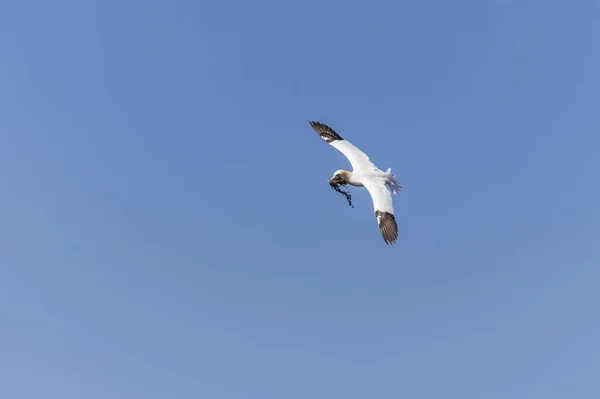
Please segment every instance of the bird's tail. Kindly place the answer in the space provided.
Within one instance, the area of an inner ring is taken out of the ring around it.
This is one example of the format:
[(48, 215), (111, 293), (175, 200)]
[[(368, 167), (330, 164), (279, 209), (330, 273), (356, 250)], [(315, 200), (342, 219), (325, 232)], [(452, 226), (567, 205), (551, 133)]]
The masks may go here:
[(395, 179), (395, 175), (391, 174), (391, 168), (388, 168), (386, 172), (387, 178), (386, 183), (391, 190), (393, 194), (395, 194), (399, 193), (402, 189), (402, 187), (399, 182)]

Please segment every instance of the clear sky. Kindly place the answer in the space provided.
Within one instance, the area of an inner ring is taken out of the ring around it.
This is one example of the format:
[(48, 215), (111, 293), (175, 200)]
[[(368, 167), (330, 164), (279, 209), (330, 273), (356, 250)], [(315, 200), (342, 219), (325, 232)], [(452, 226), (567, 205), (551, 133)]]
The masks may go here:
[[(22, 1), (3, 2), (0, 9), (0, 397), (9, 399), (129, 399), (134, 398), (279, 399), (334, 398), (421, 399), (583, 399), (600, 397), (600, 187), (600, 7), (597, 1), (302, 1)], [(326, 123), (369, 154), (382, 169), (392, 167), (405, 190), (394, 198), (400, 238), (396, 247), (386, 247), (378, 231), (367, 191), (353, 188), (354, 210), (326, 184), (334, 169), (350, 167), (344, 157), (323, 142), (307, 123), (312, 119)]]

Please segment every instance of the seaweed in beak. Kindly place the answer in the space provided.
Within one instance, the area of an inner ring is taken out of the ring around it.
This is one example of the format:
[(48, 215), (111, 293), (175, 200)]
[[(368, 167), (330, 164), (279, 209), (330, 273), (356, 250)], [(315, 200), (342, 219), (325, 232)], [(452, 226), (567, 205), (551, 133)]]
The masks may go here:
[(340, 193), (345, 196), (348, 203), (353, 209), (354, 207), (352, 201), (351, 194), (347, 191), (341, 189), (341, 187), (345, 187), (346, 183), (340, 178), (336, 176), (336, 177), (333, 178), (329, 180), (329, 184), (332, 189), (337, 192)]

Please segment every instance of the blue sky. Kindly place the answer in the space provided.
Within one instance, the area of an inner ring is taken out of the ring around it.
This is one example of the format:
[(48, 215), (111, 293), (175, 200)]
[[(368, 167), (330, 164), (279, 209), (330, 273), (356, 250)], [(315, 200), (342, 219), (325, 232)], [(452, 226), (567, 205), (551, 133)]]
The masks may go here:
[[(200, 398), (221, 399), (308, 398), (583, 399), (600, 397), (600, 293), (599, 131), (600, 125), (600, 9), (597, 2), (501, 1), (346, 2), (216, 1), (108, 1), (7, 2), (0, 5), (0, 243), (0, 396), (8, 398)], [(368, 192), (354, 189), (354, 210), (325, 183), (335, 169), (348, 167), (347, 160), (312, 132), (308, 120), (321, 120), (367, 152), (382, 169), (392, 167), (405, 189), (394, 200), (400, 231), (398, 246), (386, 247), (378, 232)]]

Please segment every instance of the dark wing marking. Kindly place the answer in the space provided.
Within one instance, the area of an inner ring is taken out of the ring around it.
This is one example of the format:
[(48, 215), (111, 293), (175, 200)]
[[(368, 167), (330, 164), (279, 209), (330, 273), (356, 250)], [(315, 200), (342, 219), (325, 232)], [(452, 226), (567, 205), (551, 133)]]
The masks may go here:
[(322, 123), (318, 122), (311, 121), (310, 124), (313, 129), (328, 143), (337, 140), (345, 140), (341, 136), (328, 126)]
[(354, 169), (359, 169), (370, 168), (375, 166), (370, 160), (368, 156), (358, 148), (335, 132), (335, 131), (323, 123), (311, 121), (310, 124), (313, 129), (330, 145), (342, 153), (348, 160)]
[(380, 231), (385, 242), (389, 245), (393, 245), (397, 241), (398, 235), (398, 227), (394, 215), (388, 212), (379, 211), (375, 211), (375, 212), (375, 213)]

